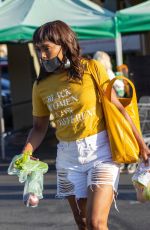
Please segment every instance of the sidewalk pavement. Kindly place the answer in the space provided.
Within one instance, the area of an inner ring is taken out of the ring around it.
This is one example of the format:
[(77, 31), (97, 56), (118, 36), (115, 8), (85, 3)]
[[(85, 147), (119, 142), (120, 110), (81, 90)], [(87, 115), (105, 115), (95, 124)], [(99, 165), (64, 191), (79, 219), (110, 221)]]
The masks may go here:
[[(56, 176), (55, 165), (56, 147), (57, 141), (54, 135), (54, 130), (53, 133), (50, 129), (45, 139), (41, 145), (37, 150), (35, 154), (38, 157), (49, 164), (49, 171), (44, 178), (44, 199), (40, 201), (40, 204), (38, 208), (28, 208), (24, 206), (22, 202), (23, 184), (20, 184), (17, 177), (7, 175), (7, 168), (13, 156), (20, 153), (25, 143), (28, 132), (18, 133), (12, 136), (8, 136), (5, 142), (6, 146), (6, 159), (0, 161), (0, 201), (1, 203), (0, 220), (1, 225), (0, 230), (49, 230), (77, 230), (70, 208), (66, 200), (55, 199), (56, 189)], [(140, 229), (148, 230), (150, 224), (149, 217), (150, 201), (146, 204), (140, 204), (136, 199), (135, 191), (131, 182), (131, 175), (127, 174), (122, 174), (120, 179), (119, 188), (119, 193), (117, 203), (119, 210), (119, 214), (115, 209), (113, 204), (109, 219), (109, 225), (111, 230), (142, 230)]]
[[(55, 199), (56, 189), (56, 171), (53, 170), (44, 176), (44, 199), (40, 201), (38, 208), (28, 208), (24, 205), (22, 201), (23, 189), (23, 184), (20, 184), (17, 177), (13, 176), (6, 175), (6, 173), (0, 174), (0, 201), (1, 205), (0, 218), (0, 230), (55, 230), (77, 230), (74, 219), (67, 201), (64, 199)], [(117, 201), (117, 205), (119, 210), (119, 214), (115, 209), (113, 204), (109, 217), (109, 230), (127, 230), (129, 229), (134, 230), (149, 230), (149, 223), (150, 225), (149, 217), (150, 201), (146, 204), (141, 204), (136, 201), (135, 191), (131, 183), (131, 175), (127, 174), (122, 174), (119, 186), (119, 193)]]
[(0, 173), (0, 200), (1, 206), (0, 204), (1, 209), (0, 214), (0, 230), (59, 230), (77, 230), (70, 208), (66, 200), (60, 200), (55, 198), (56, 190), (56, 172), (51, 170), (51, 173), (47, 173), (44, 177), (44, 199), (40, 200), (39, 206), (35, 208), (29, 208), (24, 205), (22, 200), (23, 196), (23, 190), (24, 184), (19, 184), (17, 176), (10, 176), (5, 174), (1, 175)]

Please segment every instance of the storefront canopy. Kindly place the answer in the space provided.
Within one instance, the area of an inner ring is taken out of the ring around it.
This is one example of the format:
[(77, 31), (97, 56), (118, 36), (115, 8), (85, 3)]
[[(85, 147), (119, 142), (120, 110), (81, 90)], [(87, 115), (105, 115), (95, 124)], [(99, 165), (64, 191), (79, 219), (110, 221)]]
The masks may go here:
[(7, 0), (0, 4), (0, 42), (17, 41), (25, 40), (26, 41), (31, 40), (33, 33), (37, 27), (49, 21), (57, 20), (61, 20), (65, 22), (72, 27), (72, 28), (78, 35), (78, 39), (85, 39), (110, 38), (114, 38), (115, 36), (114, 13), (104, 9), (97, 5), (87, 0), (24, 0)]
[(118, 20), (118, 31), (122, 33), (122, 32), (124, 33), (135, 32), (146, 31), (150, 30), (150, 0), (149, 0), (144, 3), (122, 10), (118, 11), (116, 15)]

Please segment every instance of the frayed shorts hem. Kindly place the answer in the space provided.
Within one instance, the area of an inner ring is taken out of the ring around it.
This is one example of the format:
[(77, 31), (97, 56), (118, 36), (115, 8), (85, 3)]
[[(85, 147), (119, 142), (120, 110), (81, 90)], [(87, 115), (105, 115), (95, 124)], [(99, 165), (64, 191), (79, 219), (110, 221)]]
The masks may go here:
[(89, 185), (92, 189), (92, 185), (100, 186), (101, 184), (106, 185), (111, 185), (115, 193), (117, 193), (119, 179), (120, 169), (120, 165), (113, 162), (112, 159), (111, 153), (108, 136), (106, 131), (97, 134), (83, 139), (71, 142), (60, 142), (58, 145), (56, 162), (57, 176), (57, 195), (62, 197), (73, 195), (77, 198), (83, 197), (87, 197), (88, 189)]
[[(55, 196), (55, 198), (60, 199), (65, 199), (70, 196), (76, 196), (74, 197), (78, 200), (79, 199), (87, 198), (88, 197), (87, 193), (85, 194), (77, 194), (73, 192), (71, 193), (57, 193)], [(114, 193), (114, 197), (116, 198), (118, 193), (117, 188), (116, 188), (111, 184), (102, 183), (104, 184), (101, 183), (99, 184), (94, 183), (96, 184), (91, 184), (87, 187), (87, 191), (89, 187), (92, 192), (93, 190), (93, 186), (97, 186), (99, 189), (101, 185), (107, 185), (112, 186), (113, 191)]]

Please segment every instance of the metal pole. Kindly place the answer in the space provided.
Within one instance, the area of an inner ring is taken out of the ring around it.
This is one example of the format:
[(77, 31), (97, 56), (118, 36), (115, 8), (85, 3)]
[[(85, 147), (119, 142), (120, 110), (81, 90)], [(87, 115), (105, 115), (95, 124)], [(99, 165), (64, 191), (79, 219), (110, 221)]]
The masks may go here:
[(121, 32), (120, 34), (118, 31), (117, 36), (115, 39), (116, 53), (116, 61), (118, 67), (120, 65), (123, 64), (123, 54), (122, 47), (122, 43)]
[(1, 154), (3, 161), (5, 158), (5, 128), (3, 114), (2, 106), (0, 106), (0, 119), (1, 133)]
[[(1, 86), (1, 80), (0, 82), (0, 131), (1, 145), (1, 155), (2, 159), (5, 159), (5, 138), (4, 140), (5, 136), (5, 127), (3, 115), (2, 101)], [(0, 68), (0, 80), (2, 75), (1, 74), (1, 65)]]

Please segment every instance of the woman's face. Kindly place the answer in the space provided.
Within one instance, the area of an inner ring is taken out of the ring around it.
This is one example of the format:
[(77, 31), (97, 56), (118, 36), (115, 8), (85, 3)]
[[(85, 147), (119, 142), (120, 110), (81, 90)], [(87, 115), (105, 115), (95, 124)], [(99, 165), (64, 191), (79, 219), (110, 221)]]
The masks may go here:
[(63, 56), (62, 47), (59, 45), (53, 44), (55, 43), (48, 41), (46, 41), (41, 44), (35, 45), (35, 48), (39, 59), (42, 60), (48, 60), (52, 59), (56, 57), (58, 57), (61, 62), (63, 58)]

